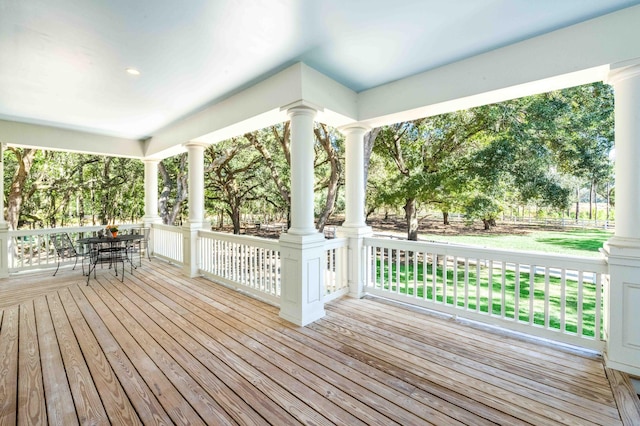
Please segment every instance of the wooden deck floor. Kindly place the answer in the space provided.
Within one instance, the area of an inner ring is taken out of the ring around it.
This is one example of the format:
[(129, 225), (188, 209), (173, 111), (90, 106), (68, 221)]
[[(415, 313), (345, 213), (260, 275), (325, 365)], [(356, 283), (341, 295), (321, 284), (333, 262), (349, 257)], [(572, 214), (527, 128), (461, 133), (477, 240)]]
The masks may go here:
[[(631, 398), (619, 405), (627, 385), (624, 375), (604, 368), (599, 357), (572, 353), (370, 299), (341, 299), (327, 306), (327, 317), (305, 328), (296, 327), (278, 318), (278, 309), (202, 279), (185, 279), (177, 268), (154, 260), (121, 283), (106, 269), (86, 287), (79, 271), (64, 270), (46, 294), (37, 295), (25, 290), (28, 300), (11, 294), (13, 279), (0, 281), (0, 297), (20, 304), (0, 305), (0, 424), (273, 424), (380, 424), (461, 424), (612, 425), (640, 423), (637, 402)], [(35, 277), (22, 286), (43, 289)]]

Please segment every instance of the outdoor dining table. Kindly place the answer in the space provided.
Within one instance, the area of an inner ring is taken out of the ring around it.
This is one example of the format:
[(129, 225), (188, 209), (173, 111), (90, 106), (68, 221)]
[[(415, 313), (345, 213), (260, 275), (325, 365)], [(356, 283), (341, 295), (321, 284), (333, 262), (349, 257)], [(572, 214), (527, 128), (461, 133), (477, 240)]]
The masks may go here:
[[(128, 243), (143, 239), (145, 236), (138, 234), (125, 234), (114, 237), (90, 237), (77, 240), (78, 244), (89, 246), (89, 260), (90, 258), (89, 271), (87, 277), (87, 284), (89, 283), (91, 272), (94, 271), (94, 279), (96, 275), (95, 269), (98, 263), (103, 264), (107, 264), (111, 267), (115, 262), (123, 262), (122, 273), (122, 282), (124, 279), (124, 260), (130, 261), (133, 270), (134, 266), (131, 260), (128, 256)], [(118, 275), (117, 264), (114, 268), (116, 275)]]

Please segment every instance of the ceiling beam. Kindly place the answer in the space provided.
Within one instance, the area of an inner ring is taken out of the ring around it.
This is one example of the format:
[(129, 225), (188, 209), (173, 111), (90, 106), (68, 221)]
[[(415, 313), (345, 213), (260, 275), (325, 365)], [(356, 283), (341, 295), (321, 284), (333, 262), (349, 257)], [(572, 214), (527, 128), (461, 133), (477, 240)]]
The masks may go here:
[(90, 154), (136, 158), (143, 158), (143, 142), (136, 140), (102, 135), (79, 131), (34, 124), (30, 124), (4, 120), (0, 120), (0, 142), (10, 145), (31, 147), (49, 150), (58, 150)]

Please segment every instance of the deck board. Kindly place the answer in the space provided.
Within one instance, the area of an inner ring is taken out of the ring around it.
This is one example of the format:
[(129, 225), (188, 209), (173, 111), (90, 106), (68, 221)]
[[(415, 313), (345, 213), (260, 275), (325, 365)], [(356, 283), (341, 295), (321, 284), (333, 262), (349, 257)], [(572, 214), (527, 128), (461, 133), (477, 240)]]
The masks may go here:
[(19, 356), (18, 367), (18, 424), (36, 424), (47, 419), (44, 389), (35, 316), (34, 304), (32, 300), (31, 302), (20, 304), (19, 325), (19, 339), (18, 352)]
[(78, 420), (64, 365), (55, 332), (53, 323), (45, 296), (40, 296), (34, 300), (38, 333), (38, 340), (40, 348), (43, 379), (47, 410), (48, 419), (51, 424), (77, 425)]
[(327, 316), (306, 327), (297, 327), (279, 318), (277, 308), (201, 278), (185, 278), (179, 269), (154, 259), (121, 282), (106, 268), (86, 286), (79, 271), (66, 270), (47, 285), (48, 274), (35, 275), (17, 285), (14, 279), (0, 280), (0, 423), (101, 424), (371, 424), (390, 425), (587, 424), (627, 425), (640, 420), (636, 403), (628, 398), (624, 375), (605, 369), (600, 356), (547, 345), (374, 299), (340, 299), (327, 305)]

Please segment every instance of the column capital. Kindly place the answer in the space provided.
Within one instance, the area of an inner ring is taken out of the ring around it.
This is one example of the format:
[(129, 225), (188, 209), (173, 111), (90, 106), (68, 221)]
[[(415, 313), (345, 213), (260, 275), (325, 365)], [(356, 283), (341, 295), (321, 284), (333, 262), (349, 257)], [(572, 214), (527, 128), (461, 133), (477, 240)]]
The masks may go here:
[(319, 112), (323, 112), (325, 109), (308, 101), (300, 100), (280, 107), (280, 111), (285, 111), (290, 118), (294, 116), (301, 115), (310, 115), (315, 118), (316, 114)]
[(640, 77), (640, 62), (630, 63), (625, 63), (612, 66), (606, 79), (606, 83), (609, 84), (614, 85), (618, 83), (631, 78)]
[(157, 164), (161, 161), (160, 159), (152, 158), (143, 158), (141, 161), (145, 164), (149, 164), (154, 165), (152, 164)]
[(205, 142), (193, 141), (189, 141), (185, 143), (182, 146), (188, 149), (193, 148), (200, 148), (204, 149), (208, 147), (210, 144)]
[(364, 135), (372, 129), (371, 127), (360, 123), (354, 123), (338, 127), (337, 130), (341, 133), (345, 135), (349, 135), (353, 134), (357, 135), (360, 134)]

